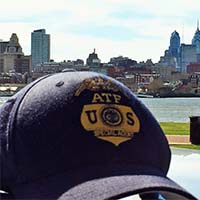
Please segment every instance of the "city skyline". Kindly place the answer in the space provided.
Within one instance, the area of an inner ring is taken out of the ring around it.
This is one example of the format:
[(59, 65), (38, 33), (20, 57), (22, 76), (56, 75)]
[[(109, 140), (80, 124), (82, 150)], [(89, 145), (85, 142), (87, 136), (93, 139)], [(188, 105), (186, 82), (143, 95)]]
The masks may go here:
[(51, 36), (51, 58), (56, 61), (82, 59), (85, 61), (88, 55), (95, 48), (102, 62), (108, 62), (110, 58), (122, 55), (138, 61), (144, 61), (151, 58), (154, 62), (158, 62), (159, 58), (163, 55), (165, 50), (169, 48), (171, 33), (175, 30), (180, 33), (181, 43), (191, 44), (192, 39), (196, 30), (197, 24), (199, 17), (197, 0), (190, 1), (182, 0), (170, 0), (166, 2), (155, 0), (149, 2), (142, 0), (113, 0), (91, 1), (90, 0), (82, 1), (77, 0), (73, 1), (57, 0), (56, 2), (51, 0), (45, 0), (40, 4), (32, 0), (27, 1), (21, 0), (15, 2), (8, 0), (1, 2), (1, 6), (10, 9), (2, 9), (2, 16), (0, 20), (1, 31), (0, 38), (7, 42), (13, 32), (17, 34), (24, 53), (27, 55), (31, 54), (31, 31), (39, 29), (45, 29)]

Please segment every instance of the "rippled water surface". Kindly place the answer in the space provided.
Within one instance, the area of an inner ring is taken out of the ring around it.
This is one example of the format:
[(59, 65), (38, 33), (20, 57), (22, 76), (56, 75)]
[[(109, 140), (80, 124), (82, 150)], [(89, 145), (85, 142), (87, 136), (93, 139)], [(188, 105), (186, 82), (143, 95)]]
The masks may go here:
[(154, 115), (159, 122), (189, 122), (191, 116), (200, 116), (200, 98), (141, 98), (141, 100), (150, 110)]
[[(200, 116), (200, 98), (140, 98), (140, 99), (150, 110), (159, 122), (189, 122), (190, 120), (190, 116)], [(0, 97), (0, 107), (4, 101), (5, 102), (8, 97)]]

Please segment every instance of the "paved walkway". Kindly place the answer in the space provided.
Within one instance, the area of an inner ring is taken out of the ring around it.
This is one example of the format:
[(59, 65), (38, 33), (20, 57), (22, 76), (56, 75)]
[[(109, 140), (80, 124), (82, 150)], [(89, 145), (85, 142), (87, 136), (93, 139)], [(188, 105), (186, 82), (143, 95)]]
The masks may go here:
[(190, 141), (190, 136), (188, 135), (166, 135), (166, 136), (168, 140), (169, 144), (191, 144)]

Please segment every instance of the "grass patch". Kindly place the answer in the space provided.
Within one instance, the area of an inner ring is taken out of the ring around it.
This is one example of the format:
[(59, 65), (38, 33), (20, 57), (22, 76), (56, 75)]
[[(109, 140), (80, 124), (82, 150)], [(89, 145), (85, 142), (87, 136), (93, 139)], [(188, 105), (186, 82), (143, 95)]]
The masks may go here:
[(194, 149), (192, 150), (196, 149), (194, 150), (200, 150), (200, 145), (187, 144), (181, 145), (183, 144), (173, 144), (169, 146), (179, 148)]
[(185, 123), (169, 122), (160, 122), (160, 125), (165, 134), (170, 135), (189, 135), (190, 133), (190, 123)]

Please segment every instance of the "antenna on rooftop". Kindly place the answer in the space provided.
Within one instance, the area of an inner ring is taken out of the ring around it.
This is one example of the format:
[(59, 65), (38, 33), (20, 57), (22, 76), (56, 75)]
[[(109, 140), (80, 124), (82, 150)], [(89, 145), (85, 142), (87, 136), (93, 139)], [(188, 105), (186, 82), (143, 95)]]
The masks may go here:
[(183, 22), (182, 29), (182, 43), (184, 43), (184, 24)]

